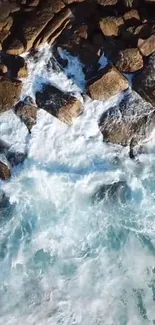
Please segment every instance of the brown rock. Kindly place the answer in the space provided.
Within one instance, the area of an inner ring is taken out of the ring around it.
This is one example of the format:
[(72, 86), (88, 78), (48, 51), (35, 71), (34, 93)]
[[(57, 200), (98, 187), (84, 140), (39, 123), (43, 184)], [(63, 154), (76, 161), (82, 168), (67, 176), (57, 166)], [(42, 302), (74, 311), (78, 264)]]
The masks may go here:
[(123, 17), (125, 21), (125, 22), (127, 25), (138, 24), (140, 23), (140, 17), (139, 12), (135, 9), (133, 9), (125, 13)]
[(140, 3), (141, 0), (123, 0), (123, 2), (125, 6), (130, 8), (134, 7), (138, 7)]
[(118, 36), (119, 32), (119, 26), (123, 25), (124, 23), (123, 19), (121, 18), (123, 17), (106, 17), (101, 19), (99, 25), (100, 23), (100, 27), (102, 31), (105, 36)]
[(1, 63), (0, 64), (0, 73), (3, 74), (7, 73), (8, 70), (6, 65), (5, 65)]
[(5, 181), (9, 179), (11, 176), (11, 169), (10, 171), (9, 165), (8, 165), (2, 161), (0, 159), (0, 179)]
[(143, 68), (143, 58), (138, 49), (136, 48), (130, 48), (123, 51), (121, 51), (115, 65), (120, 72), (132, 73), (137, 71)]
[(19, 55), (23, 53), (24, 51), (24, 47), (20, 40), (16, 39), (18, 38), (13, 38), (11, 42), (10, 41), (8, 47), (7, 45), (6, 53), (13, 55)]
[(147, 56), (151, 55), (154, 51), (155, 53), (155, 34), (152, 35), (147, 39), (146, 40), (140, 39), (139, 38), (138, 45), (139, 50), (143, 56)]
[(29, 0), (31, 1), (27, 2), (27, 5), (31, 5), (29, 6), (35, 7), (39, 5), (40, 0)]
[(112, 6), (117, 4), (118, 2), (118, 0), (97, 0), (97, 3), (103, 6)]
[(0, 42), (3, 43), (3, 41), (7, 38), (10, 33), (11, 32), (3, 30), (1, 31), (0, 32)]
[(128, 89), (129, 85), (128, 81), (116, 68), (112, 66), (109, 66), (101, 70), (101, 74), (99, 75), (97, 80), (91, 81), (91, 84), (89, 84), (89, 88), (90, 97), (94, 100), (106, 100), (113, 96), (114, 96), (123, 91), (127, 89)]
[(36, 123), (37, 113), (37, 107), (33, 105), (26, 105), (24, 102), (20, 101), (21, 102), (17, 103), (14, 109), (16, 115), (20, 118), (22, 122), (24, 122), (27, 127), (30, 133), (32, 128)]
[(72, 124), (74, 119), (80, 115), (83, 111), (83, 109), (81, 103), (74, 97), (69, 94), (66, 93), (66, 94), (61, 91), (53, 86), (49, 85), (45, 85), (43, 88), (42, 92), (37, 92), (36, 95), (36, 102), (38, 106), (38, 107), (44, 109), (51, 114), (67, 124), (70, 125)]
[(86, 0), (64, 0), (62, 1), (66, 4), (70, 4), (76, 2), (82, 2)]
[(125, 146), (130, 143), (131, 139), (135, 138), (138, 140), (143, 140), (150, 135), (155, 125), (155, 114), (154, 107), (148, 103), (143, 100), (137, 93), (133, 91), (133, 92), (128, 95), (121, 101), (119, 105), (112, 107), (105, 112), (102, 116), (99, 124), (101, 132), (102, 132), (104, 140), (113, 143), (120, 144)]
[(28, 75), (28, 69), (26, 63), (25, 63), (23, 67), (20, 68), (17, 74), (17, 77), (20, 78), (26, 78)]
[(0, 77), (0, 113), (4, 112), (7, 110), (11, 109), (17, 101), (19, 97), (21, 92), (22, 84), (21, 82), (17, 80), (11, 81), (10, 79), (2, 77)]

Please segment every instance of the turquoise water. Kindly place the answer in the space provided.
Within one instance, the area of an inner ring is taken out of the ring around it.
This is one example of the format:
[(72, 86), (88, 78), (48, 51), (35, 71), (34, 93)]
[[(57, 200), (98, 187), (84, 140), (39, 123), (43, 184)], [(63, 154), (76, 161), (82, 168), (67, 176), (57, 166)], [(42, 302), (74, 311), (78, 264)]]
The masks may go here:
[[(38, 112), (37, 124), (33, 129), (31, 136), (28, 135), (26, 128), (11, 111), (0, 116), (0, 132), (1, 138), (11, 144), (13, 148), (24, 150), (27, 145), (28, 157), (24, 164), (14, 169), (13, 176), (9, 182), (5, 183), (1, 182), (1, 187), (7, 194), (10, 199), (11, 207), (5, 210), (0, 226), (0, 324), (53, 325), (142, 325), (155, 323), (155, 181), (155, 155), (153, 137), (147, 148), (148, 153), (140, 155), (137, 161), (131, 161), (128, 157), (128, 149), (123, 149), (118, 146), (111, 146), (104, 143), (98, 127), (98, 121), (103, 111), (121, 99), (117, 97), (106, 103), (92, 101), (85, 97), (84, 112), (70, 128), (42, 110)], [(46, 70), (46, 64), (50, 55), (50, 51), (48, 47), (42, 50), (42, 57), (38, 63), (29, 62), (29, 75), (23, 86), (23, 95), (33, 95), (35, 89), (39, 88), (42, 80), (50, 81), (64, 90), (74, 92), (83, 103), (81, 93), (85, 84), (81, 68), (76, 59), (70, 58), (69, 72), (72, 71), (73, 79), (68, 79), (65, 73), (56, 73), (52, 69)], [(126, 194), (120, 191), (115, 196), (107, 195), (100, 200), (94, 199), (94, 195), (101, 186), (119, 181), (126, 182), (128, 189)], [(73, 83), (74, 78), (79, 82)]]

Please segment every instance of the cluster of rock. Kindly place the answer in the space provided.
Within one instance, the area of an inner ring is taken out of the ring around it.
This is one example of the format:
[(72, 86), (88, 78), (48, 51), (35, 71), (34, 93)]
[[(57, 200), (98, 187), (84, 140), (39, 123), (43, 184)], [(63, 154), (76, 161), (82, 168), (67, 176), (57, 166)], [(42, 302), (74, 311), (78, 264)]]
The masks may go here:
[[(105, 141), (126, 145), (135, 137), (146, 137), (154, 126), (155, 80), (154, 76), (155, 68), (155, 20), (154, 16), (155, 0), (4, 0), (0, 0), (0, 114), (13, 107), (15, 113), (25, 124), (30, 132), (36, 121), (37, 111), (40, 107), (71, 126), (73, 119), (84, 112), (81, 103), (71, 94), (66, 94), (51, 85), (43, 85), (42, 91), (36, 93), (36, 100), (34, 104), (29, 97), (23, 101), (17, 102), (20, 96), (22, 85), (21, 79), (27, 76), (27, 69), (25, 61), (20, 55), (25, 52), (29, 52), (33, 56), (39, 46), (47, 42), (53, 46), (54, 58), (61, 69), (67, 66), (68, 62), (62, 58), (59, 52), (59, 47), (67, 51), (74, 56), (78, 56), (82, 63), (87, 86), (87, 94), (94, 100), (100, 100), (104, 101), (121, 92), (125, 92), (129, 87), (129, 82), (125, 74), (134, 74), (133, 84), (134, 92), (126, 95), (121, 103), (116, 107), (111, 107), (101, 118), (99, 125)], [(7, 179), (11, 176), (11, 165), (13, 160), (9, 161), (10, 157), (9, 149), (2, 145), (0, 161), (0, 178)], [(100, 69), (99, 59), (103, 54), (109, 62), (105, 68)]]

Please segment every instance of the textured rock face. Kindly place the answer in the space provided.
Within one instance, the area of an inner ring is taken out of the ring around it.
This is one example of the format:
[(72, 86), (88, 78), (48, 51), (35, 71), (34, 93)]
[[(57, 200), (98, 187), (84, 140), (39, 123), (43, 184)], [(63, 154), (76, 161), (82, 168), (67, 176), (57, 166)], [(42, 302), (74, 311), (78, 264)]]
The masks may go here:
[(119, 26), (120, 26), (124, 24), (124, 21), (122, 17), (105, 17), (107, 18), (102, 18), (100, 21), (100, 27), (102, 31), (105, 36), (118, 36), (119, 32)]
[(14, 80), (16, 81), (11, 81), (10, 79), (6, 78), (0, 77), (0, 113), (4, 112), (7, 110), (11, 109), (18, 100), (19, 97), (21, 92), (22, 85), (20, 81)]
[(155, 125), (155, 114), (154, 107), (150, 104), (145, 102), (136, 92), (132, 92), (127, 96), (121, 102), (118, 106), (112, 107), (102, 115), (100, 122), (100, 129), (103, 135), (104, 140), (109, 142), (118, 144), (125, 145), (129, 144), (132, 138), (135, 137), (139, 140), (140, 139), (144, 139), (149, 136)]
[(155, 53), (155, 34), (153, 35), (151, 35), (148, 39), (144, 40), (143, 39), (139, 39), (138, 44), (139, 51), (140, 51), (143, 56), (148, 56), (152, 54), (154, 51)]
[(93, 199), (98, 201), (103, 199), (113, 201), (120, 199), (122, 203), (123, 202), (127, 199), (130, 199), (131, 197), (131, 193), (130, 189), (125, 181), (120, 181), (110, 184), (105, 184), (103, 185), (98, 189), (93, 197)]
[(149, 102), (154, 106), (155, 106), (155, 54), (152, 54), (150, 57), (148, 62), (142, 71), (143, 72), (141, 72), (135, 76), (135, 78), (133, 82), (133, 87), (145, 100)]
[(101, 71), (101, 75), (99, 76), (98, 76), (97, 80), (91, 81), (91, 84), (89, 84), (89, 89), (90, 97), (94, 100), (106, 100), (113, 96), (117, 95), (119, 93), (128, 89), (129, 85), (128, 81), (116, 68), (112, 66), (107, 67)]
[(37, 92), (36, 95), (36, 102), (39, 108), (45, 109), (48, 112), (62, 121), (69, 125), (71, 125), (74, 119), (80, 115), (83, 111), (83, 109), (80, 102), (74, 97), (69, 94), (66, 94), (61, 91), (53, 86), (49, 85), (44, 85), (42, 92)]
[(1, 160), (0, 158), (0, 179), (3, 180), (8, 180), (11, 176), (11, 171), (9, 165), (2, 161)]
[(21, 102), (17, 103), (14, 109), (15, 114), (24, 122), (27, 127), (29, 131), (30, 133), (32, 128), (36, 123), (37, 113), (37, 107), (32, 105), (25, 104), (24, 102), (20, 101)]
[(132, 73), (137, 71), (143, 68), (143, 58), (141, 54), (140, 53), (137, 48), (131, 48), (120, 52), (117, 60), (115, 65), (119, 71), (128, 73)]

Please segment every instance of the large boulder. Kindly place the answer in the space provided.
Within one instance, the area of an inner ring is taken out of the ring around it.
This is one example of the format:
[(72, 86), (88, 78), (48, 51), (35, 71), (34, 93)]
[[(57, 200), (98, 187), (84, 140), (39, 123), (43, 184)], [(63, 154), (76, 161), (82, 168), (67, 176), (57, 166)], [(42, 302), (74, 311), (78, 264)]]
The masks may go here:
[(148, 38), (144, 40), (145, 39), (139, 39), (138, 42), (138, 46), (139, 50), (143, 56), (148, 56), (155, 52), (155, 34), (152, 35)]
[(97, 190), (93, 196), (93, 199), (99, 201), (105, 199), (103, 200), (108, 200), (113, 201), (118, 200), (122, 202), (125, 202), (126, 200), (131, 198), (131, 191), (129, 187), (125, 181), (116, 181), (110, 184), (104, 184), (97, 189)]
[(136, 48), (130, 48), (123, 51), (120, 51), (119, 55), (115, 64), (115, 65), (120, 72), (128, 73), (132, 73), (137, 71), (143, 68), (143, 58), (138, 49)]
[(145, 100), (149, 102), (154, 106), (155, 106), (155, 54), (152, 54), (149, 59), (144, 68), (140, 73), (136, 75), (133, 81), (133, 87)]
[(81, 105), (80, 101), (71, 95), (66, 93), (64, 93), (55, 87), (51, 85), (43, 85), (43, 87), (42, 91), (38, 91), (36, 94), (36, 102), (39, 108), (41, 108), (45, 110), (54, 116), (58, 118), (69, 125), (71, 125), (74, 119), (80, 115), (83, 111), (82, 105)]
[(142, 140), (148, 137), (154, 128), (155, 126), (155, 111), (153, 106), (142, 99), (137, 93), (133, 91), (129, 94), (117, 105), (107, 110), (102, 116), (99, 125), (101, 131), (103, 135), (103, 139), (108, 142), (124, 145), (128, 145), (133, 137), (137, 138), (137, 140)]
[(114, 67), (110, 65), (107, 66), (107, 67), (101, 70), (96, 78), (91, 80), (88, 86), (89, 93), (91, 98), (94, 100), (106, 100), (113, 96), (117, 95), (119, 93), (128, 89), (129, 85), (128, 80)]
[(0, 113), (4, 112), (7, 110), (11, 109), (18, 100), (19, 97), (21, 92), (22, 84), (20, 81), (16, 80), (11, 80), (7, 78), (1, 77), (0, 78)]
[(99, 23), (100, 24), (100, 28), (104, 35), (105, 36), (109, 36), (107, 37), (114, 36), (118, 36), (119, 32), (119, 26), (123, 25), (124, 23), (124, 21), (122, 17), (118, 17), (112, 16), (114, 17), (110, 17), (102, 18)]
[(21, 101), (19, 102), (18, 102), (14, 108), (14, 111), (16, 115), (20, 118), (22, 122), (24, 122), (27, 127), (29, 131), (30, 133), (32, 128), (36, 123), (37, 113), (38, 108), (34, 105), (26, 104), (25, 102)]

